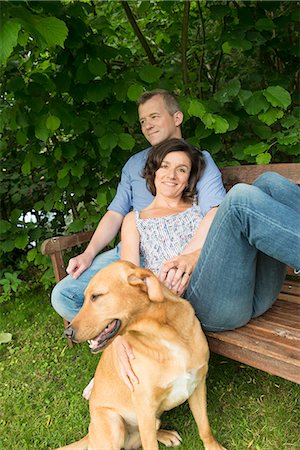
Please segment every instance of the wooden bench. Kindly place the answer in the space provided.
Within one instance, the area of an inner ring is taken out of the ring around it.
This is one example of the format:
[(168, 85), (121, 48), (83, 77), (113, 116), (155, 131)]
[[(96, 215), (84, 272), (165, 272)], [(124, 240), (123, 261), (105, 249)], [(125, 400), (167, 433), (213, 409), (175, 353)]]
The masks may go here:
[[(300, 384), (300, 330), (299, 326), (300, 316), (300, 280), (298, 276), (291, 279), (286, 278), (278, 298), (271, 309), (261, 316), (250, 321), (247, 325), (233, 331), (219, 332), (208, 332), (207, 337), (211, 351), (240, 362)], [(300, 164), (285, 163), (283, 164), (259, 165), (246, 165), (234, 167), (226, 167), (222, 169), (223, 182), (228, 191), (237, 181), (251, 184), (258, 176), (266, 171), (276, 171), (300, 185)], [(51, 256), (56, 281), (60, 280), (66, 276), (63, 253), (66, 249), (89, 242), (93, 231), (79, 233), (71, 236), (61, 236), (46, 240), (42, 245), (42, 253)], [(288, 274), (294, 274), (290, 269)]]

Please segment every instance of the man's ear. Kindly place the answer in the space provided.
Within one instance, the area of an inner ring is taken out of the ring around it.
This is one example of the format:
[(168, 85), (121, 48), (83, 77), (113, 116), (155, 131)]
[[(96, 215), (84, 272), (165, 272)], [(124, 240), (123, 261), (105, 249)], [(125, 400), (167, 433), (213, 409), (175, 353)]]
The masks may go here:
[(155, 275), (148, 269), (138, 268), (133, 275), (129, 275), (128, 280), (129, 284), (133, 286), (139, 286), (143, 292), (147, 293), (150, 300), (154, 302), (162, 302), (164, 299), (163, 291), (162, 288), (161, 283)]
[(174, 121), (176, 126), (181, 126), (181, 125), (183, 121), (183, 113), (181, 111), (177, 111), (174, 115)]

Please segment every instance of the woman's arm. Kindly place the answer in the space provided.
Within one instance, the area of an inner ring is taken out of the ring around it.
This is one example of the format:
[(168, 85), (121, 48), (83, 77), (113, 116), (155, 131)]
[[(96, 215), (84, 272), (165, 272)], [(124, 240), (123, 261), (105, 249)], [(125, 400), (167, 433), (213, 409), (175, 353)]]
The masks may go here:
[(183, 250), (181, 254), (165, 262), (163, 265), (159, 275), (160, 280), (168, 287), (173, 290), (180, 296), (186, 289), (189, 283), (191, 274), (194, 270), (211, 225), (216, 214), (218, 208), (214, 207), (208, 212), (200, 223), (193, 237)]
[(121, 259), (132, 262), (138, 266), (140, 265), (140, 256), (139, 252), (140, 236), (136, 226), (134, 212), (132, 211), (125, 216), (122, 226), (121, 231)]

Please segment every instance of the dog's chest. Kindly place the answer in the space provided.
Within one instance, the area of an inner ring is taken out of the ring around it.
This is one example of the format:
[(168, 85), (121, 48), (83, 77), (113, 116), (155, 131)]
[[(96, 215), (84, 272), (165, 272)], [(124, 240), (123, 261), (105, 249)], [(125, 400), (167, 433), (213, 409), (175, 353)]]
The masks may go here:
[(165, 400), (165, 405), (164, 405), (166, 409), (170, 409), (182, 403), (190, 397), (197, 386), (199, 380), (198, 369), (193, 369), (189, 371), (178, 376), (168, 384), (167, 388), (168, 392), (167, 397)]

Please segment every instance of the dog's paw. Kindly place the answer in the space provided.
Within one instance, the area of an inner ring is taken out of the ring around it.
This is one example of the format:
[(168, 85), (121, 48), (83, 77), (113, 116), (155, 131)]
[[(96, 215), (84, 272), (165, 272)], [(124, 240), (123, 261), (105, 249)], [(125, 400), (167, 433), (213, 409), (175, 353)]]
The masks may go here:
[(180, 446), (182, 440), (180, 436), (177, 431), (173, 430), (164, 430), (160, 429), (157, 433), (157, 437), (158, 441), (164, 444), (165, 446), (170, 447), (175, 447)]

